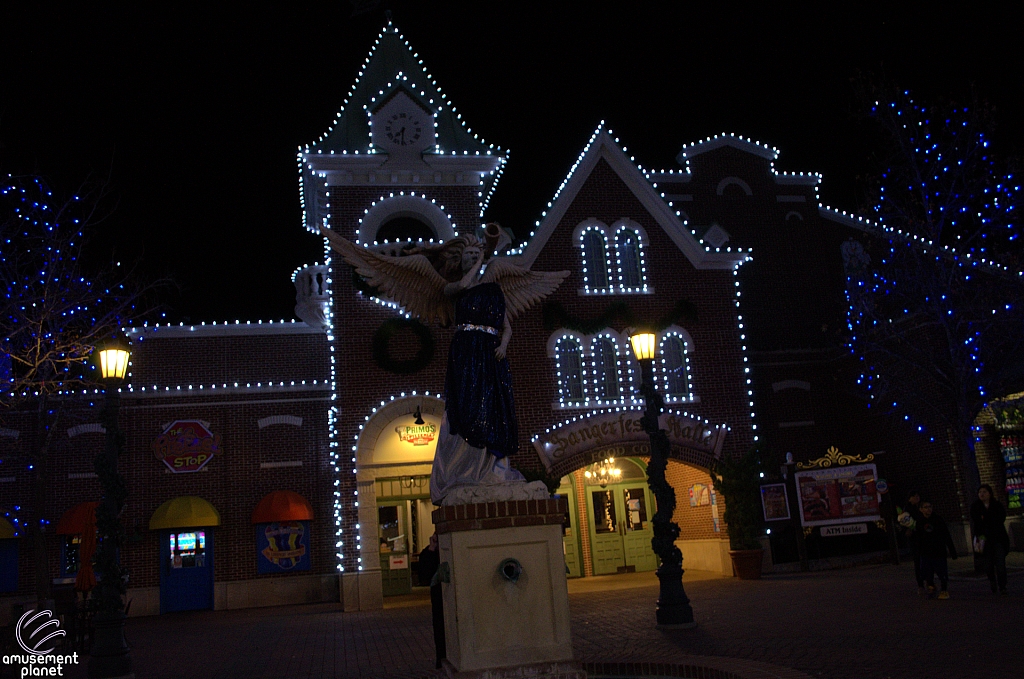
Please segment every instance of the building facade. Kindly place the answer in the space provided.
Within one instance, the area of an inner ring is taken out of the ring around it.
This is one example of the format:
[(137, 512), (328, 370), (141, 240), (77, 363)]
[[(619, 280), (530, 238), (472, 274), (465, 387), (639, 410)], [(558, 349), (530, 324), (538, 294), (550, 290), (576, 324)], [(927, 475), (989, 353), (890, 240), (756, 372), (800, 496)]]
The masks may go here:
[[(627, 340), (631, 327), (657, 327), (660, 354), (654, 375), (667, 407), (661, 421), (673, 445), (667, 475), (677, 494), (676, 520), (686, 567), (731, 574), (724, 511), (709, 472), (720, 457), (737, 457), (757, 443), (776, 456), (811, 461), (832, 447), (853, 455), (874, 454), (894, 493), (917, 488), (965, 527), (967, 504), (958, 460), (945, 440), (866, 408), (857, 386), (857, 362), (846, 346), (845, 271), (853, 243), (871, 245), (872, 225), (819, 205), (819, 175), (777, 170), (778, 150), (727, 134), (683, 147), (673, 170), (642, 170), (603, 123), (594, 133), (529, 236), (501, 256), (538, 271), (570, 271), (563, 284), (544, 302), (514, 320), (510, 349), (520, 446), (511, 462), (531, 478), (546, 478), (571, 500), (563, 542), (571, 577), (655, 569), (650, 543), (653, 498), (646, 486), (647, 440), (640, 427), (639, 370)], [(324, 260), (295, 271), (298, 321), (145, 326), (131, 331), (134, 367), (122, 394), (121, 423), (128, 445), (120, 466), (129, 486), (125, 550), (133, 615), (199, 608), (233, 608), (315, 601), (340, 601), (345, 609), (371, 609), (416, 585), (415, 560), (432, 533), (429, 477), (441, 416), (450, 329), (424, 325), (384, 298), (325, 248)], [(404, 245), (477, 232), (506, 162), (505, 153), (470, 130), (398, 30), (389, 24), (380, 34), (338, 116), (323, 137), (298, 152), (304, 226), (315, 233), (326, 227), (367, 248), (397, 253)], [(24, 468), (0, 478), (0, 498), (9, 524), (0, 526), (0, 576), (11, 600), (30, 598), (36, 570), (22, 526), (39, 515), (57, 526), (47, 534), (48, 561), (55, 586), (70, 589), (81, 561), (99, 486), (91, 465), (104, 437), (94, 393), (78, 400), (46, 471), (52, 484), (40, 515), (31, 507), (33, 473)], [(865, 536), (822, 537), (816, 528), (806, 532), (812, 557), (878, 549), (884, 527), (873, 524)], [(31, 413), (11, 417), (0, 431), (3, 459), (20, 460), (35, 443)], [(770, 524), (775, 561), (793, 560), (794, 525)], [(982, 465), (1000, 488), (998, 463)], [(967, 553), (966, 528), (956, 538)]]

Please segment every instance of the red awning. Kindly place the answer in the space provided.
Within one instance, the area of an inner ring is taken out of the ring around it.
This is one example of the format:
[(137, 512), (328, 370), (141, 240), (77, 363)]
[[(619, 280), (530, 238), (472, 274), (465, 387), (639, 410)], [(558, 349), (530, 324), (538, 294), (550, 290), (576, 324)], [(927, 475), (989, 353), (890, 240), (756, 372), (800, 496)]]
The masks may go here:
[(260, 501), (254, 510), (251, 519), (252, 524), (289, 521), (312, 520), (313, 512), (311, 505), (303, 496), (291, 491), (280, 490), (271, 492)]
[(63, 535), (81, 535), (86, 533), (86, 526), (92, 526), (95, 530), (95, 511), (99, 504), (98, 500), (91, 502), (84, 502), (76, 505), (63, 514), (57, 525), (56, 533)]

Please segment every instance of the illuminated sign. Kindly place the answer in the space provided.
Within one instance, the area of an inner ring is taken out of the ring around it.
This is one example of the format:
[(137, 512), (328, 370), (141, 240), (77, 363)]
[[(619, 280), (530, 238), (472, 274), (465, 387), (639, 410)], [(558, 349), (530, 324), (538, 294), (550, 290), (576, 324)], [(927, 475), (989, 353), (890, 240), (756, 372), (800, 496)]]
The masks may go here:
[(427, 445), (435, 440), (437, 433), (437, 425), (430, 423), (414, 424), (395, 427), (395, 430), (402, 442), (408, 443), (417, 446)]
[(206, 422), (192, 420), (178, 420), (170, 424), (161, 435), (152, 442), (152, 449), (156, 458), (161, 461), (174, 473), (196, 472), (203, 468), (220, 450), (220, 435), (211, 433)]

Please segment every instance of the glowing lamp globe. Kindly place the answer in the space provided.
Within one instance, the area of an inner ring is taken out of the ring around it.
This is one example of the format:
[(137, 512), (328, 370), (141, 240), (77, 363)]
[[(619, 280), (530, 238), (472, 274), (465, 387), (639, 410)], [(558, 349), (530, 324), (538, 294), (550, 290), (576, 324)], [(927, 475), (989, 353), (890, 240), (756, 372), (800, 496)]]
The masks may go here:
[(99, 362), (102, 378), (106, 380), (112, 379), (117, 380), (123, 380), (126, 374), (130, 353), (128, 350), (121, 346), (115, 345), (110, 345), (103, 348), (98, 352), (99, 356)]
[(652, 360), (656, 357), (656, 335), (652, 333), (638, 333), (630, 336), (630, 340), (634, 355), (639, 361)]

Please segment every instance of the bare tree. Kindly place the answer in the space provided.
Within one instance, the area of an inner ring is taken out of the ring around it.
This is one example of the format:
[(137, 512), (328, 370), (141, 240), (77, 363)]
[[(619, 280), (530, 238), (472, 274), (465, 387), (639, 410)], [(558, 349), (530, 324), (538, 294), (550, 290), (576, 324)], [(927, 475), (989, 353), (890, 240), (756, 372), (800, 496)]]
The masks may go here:
[(105, 187), (85, 185), (80, 193), (65, 199), (55, 198), (42, 177), (7, 177), (0, 192), (0, 316), (0, 419), (30, 418), (34, 422), (28, 459), (23, 461), (32, 479), (32, 498), (24, 503), (30, 516), (24, 524), (33, 538), (37, 594), (40, 601), (50, 598), (50, 577), (45, 543), (47, 494), (50, 484), (48, 459), (53, 450), (57, 431), (68, 418), (79, 416), (99, 387), (95, 363), (90, 360), (98, 344), (117, 336), (130, 321), (154, 310), (146, 304), (156, 286), (140, 284), (129, 269), (108, 256), (91, 256), (104, 264), (90, 268), (83, 259), (95, 227), (104, 220)]
[(888, 153), (883, 159), (885, 169), (873, 186), (870, 208), (863, 213), (878, 221), (877, 237), (864, 244), (851, 240), (843, 248), (848, 283), (850, 347), (863, 361), (862, 381), (874, 406), (894, 412), (934, 439), (949, 441), (955, 452), (970, 496), (979, 482), (975, 458), (973, 421), (989, 399), (1021, 389), (1021, 351), (1024, 347), (1024, 276), (1020, 276), (1020, 225), (1016, 217), (1020, 205), (1018, 180), (992, 154), (989, 136), (992, 120), (991, 111), (982, 105), (922, 107), (904, 90), (875, 91), (870, 113), (885, 136)]

